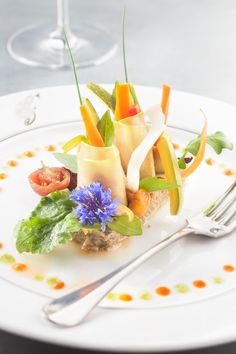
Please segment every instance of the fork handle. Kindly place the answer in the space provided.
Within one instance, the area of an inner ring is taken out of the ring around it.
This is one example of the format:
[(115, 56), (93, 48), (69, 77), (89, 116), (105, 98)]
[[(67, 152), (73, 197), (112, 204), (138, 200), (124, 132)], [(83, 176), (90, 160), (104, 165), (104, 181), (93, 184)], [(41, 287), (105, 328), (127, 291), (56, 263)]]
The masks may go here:
[(84, 320), (84, 319), (99, 302), (123, 279), (130, 273), (155, 254), (183, 237), (192, 233), (191, 229), (185, 226), (184, 228), (168, 237), (143, 253), (107, 275), (88, 285), (75, 291), (50, 302), (43, 307), (43, 313), (49, 321), (57, 325), (65, 327), (69, 327), (77, 325)]

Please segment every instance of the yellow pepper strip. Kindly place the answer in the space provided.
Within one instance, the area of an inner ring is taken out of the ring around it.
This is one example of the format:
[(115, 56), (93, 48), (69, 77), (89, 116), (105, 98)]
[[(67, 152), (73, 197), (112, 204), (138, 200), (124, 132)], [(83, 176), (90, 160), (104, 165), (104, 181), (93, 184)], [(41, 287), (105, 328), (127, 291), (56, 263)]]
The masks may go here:
[(166, 123), (168, 115), (169, 105), (169, 98), (171, 90), (171, 88), (170, 86), (165, 84), (162, 88), (162, 98), (161, 103), (162, 111), (165, 117), (165, 123)]
[(66, 153), (68, 152), (77, 146), (83, 141), (86, 142), (86, 137), (83, 135), (79, 135), (75, 137), (66, 142), (62, 147), (62, 148), (65, 154)]
[(128, 217), (129, 222), (131, 222), (133, 220), (134, 216), (134, 214), (131, 209), (130, 209), (126, 206), (122, 204), (121, 204), (117, 207), (118, 213), (118, 215), (121, 215), (126, 214)]
[(205, 123), (201, 134), (200, 145), (198, 152), (194, 160), (190, 166), (181, 172), (181, 176), (184, 178), (189, 176), (198, 168), (202, 161), (204, 157), (205, 153), (206, 144), (207, 132), (207, 121), (205, 118)]
[(128, 82), (124, 84), (118, 84), (116, 87), (116, 99), (115, 116), (115, 120), (120, 120), (129, 116), (129, 110), (131, 106), (130, 90)]
[(94, 122), (93, 118), (91, 118), (91, 116), (90, 112), (87, 107), (88, 106), (82, 105), (81, 104), (80, 109), (81, 113), (85, 126), (87, 134), (88, 139), (90, 144), (96, 147), (104, 147), (105, 145), (103, 140)]

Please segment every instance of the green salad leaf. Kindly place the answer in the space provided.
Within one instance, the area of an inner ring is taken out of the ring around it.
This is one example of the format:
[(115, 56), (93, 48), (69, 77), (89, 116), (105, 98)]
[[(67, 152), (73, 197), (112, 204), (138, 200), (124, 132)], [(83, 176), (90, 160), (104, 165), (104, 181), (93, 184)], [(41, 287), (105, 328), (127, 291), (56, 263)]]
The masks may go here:
[(77, 173), (77, 159), (76, 155), (65, 153), (54, 153), (53, 155), (59, 162), (63, 164), (64, 167), (68, 168), (71, 172), (76, 173)]
[(159, 178), (155, 177), (148, 177), (146, 178), (145, 178), (140, 181), (139, 188), (145, 189), (147, 191), (152, 192), (160, 190), (170, 189), (174, 189), (178, 188), (178, 186), (177, 184), (168, 182), (164, 179)]
[(110, 146), (113, 144), (114, 136), (114, 125), (111, 118), (110, 112), (108, 109), (108, 112), (107, 110), (99, 121), (97, 125), (97, 127), (100, 133), (105, 144), (105, 146)]
[(129, 221), (129, 219), (127, 215), (119, 215), (121, 216), (116, 216), (113, 221), (107, 223), (107, 225), (109, 229), (119, 233), (126, 236), (137, 236), (142, 235), (143, 231), (142, 230), (142, 221), (136, 215), (132, 221)]
[(19, 253), (27, 252), (34, 253), (48, 253), (55, 247), (72, 239), (72, 232), (77, 231), (77, 229), (82, 227), (77, 221), (73, 213), (71, 213), (76, 204), (71, 200), (69, 198), (70, 191), (68, 190), (67, 190), (53, 192), (46, 197), (42, 197), (40, 201), (28, 219), (24, 219), (19, 222), (15, 229), (16, 238), (16, 247)]
[[(207, 136), (206, 140), (207, 144), (211, 146), (213, 149), (218, 155), (221, 154), (223, 149), (233, 150), (233, 145), (227, 138), (223, 132), (219, 131), (216, 132)], [(178, 162), (179, 166), (182, 170), (186, 168), (185, 157), (188, 153), (193, 154), (191, 155), (196, 156), (199, 150), (201, 136), (199, 135), (198, 137), (190, 141), (186, 147), (183, 151), (183, 155), (180, 158)]]

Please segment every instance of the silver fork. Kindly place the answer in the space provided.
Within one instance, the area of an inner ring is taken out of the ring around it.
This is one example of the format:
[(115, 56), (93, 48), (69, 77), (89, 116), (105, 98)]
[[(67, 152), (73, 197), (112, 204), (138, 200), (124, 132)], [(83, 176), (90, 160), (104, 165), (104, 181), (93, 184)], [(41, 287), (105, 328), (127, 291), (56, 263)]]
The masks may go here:
[(42, 310), (47, 319), (54, 324), (65, 327), (69, 327), (77, 325), (82, 322), (91, 311), (110, 291), (115, 286), (130, 273), (155, 254), (180, 239), (188, 235), (195, 234), (205, 235), (209, 237), (218, 238), (227, 235), (233, 231), (236, 226), (236, 180), (223, 194), (204, 211), (186, 220), (186, 224), (183, 228), (152, 247), (135, 258), (107, 275), (90, 284), (59, 298), (53, 300), (44, 306)]

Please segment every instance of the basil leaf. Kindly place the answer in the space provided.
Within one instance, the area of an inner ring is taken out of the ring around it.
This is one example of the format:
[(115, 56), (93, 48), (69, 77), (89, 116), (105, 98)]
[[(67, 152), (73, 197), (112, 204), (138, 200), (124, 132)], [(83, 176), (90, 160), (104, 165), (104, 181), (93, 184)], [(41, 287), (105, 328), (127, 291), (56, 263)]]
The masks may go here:
[(105, 146), (110, 146), (113, 144), (114, 136), (114, 125), (111, 118), (110, 112), (108, 109), (108, 112), (107, 110), (99, 121), (97, 125), (97, 127), (102, 137), (105, 144)]
[(132, 221), (129, 221), (129, 219), (127, 215), (121, 215), (116, 217), (115, 218), (112, 222), (108, 222), (107, 224), (108, 228), (123, 235), (128, 236), (137, 236), (142, 235), (143, 231), (142, 230), (142, 221), (136, 215)]
[(148, 177), (146, 178), (145, 178), (140, 181), (139, 188), (145, 189), (147, 191), (151, 192), (161, 190), (170, 189), (174, 189), (178, 188), (178, 185), (174, 183), (170, 183), (163, 179), (162, 179), (155, 177)]
[(45, 197), (42, 197), (40, 201), (28, 219), (21, 220), (15, 228), (16, 239), (16, 247), (19, 253), (27, 252), (40, 254), (41, 253), (49, 253), (59, 244), (66, 243), (72, 239), (72, 233), (81, 229), (81, 227), (72, 211), (75, 206), (75, 203), (69, 199), (69, 193), (68, 189), (63, 191), (56, 191)]
[(64, 153), (53, 153), (54, 157), (61, 163), (64, 164), (62, 165), (71, 171), (71, 172), (76, 173), (77, 173), (77, 156), (75, 155)]

